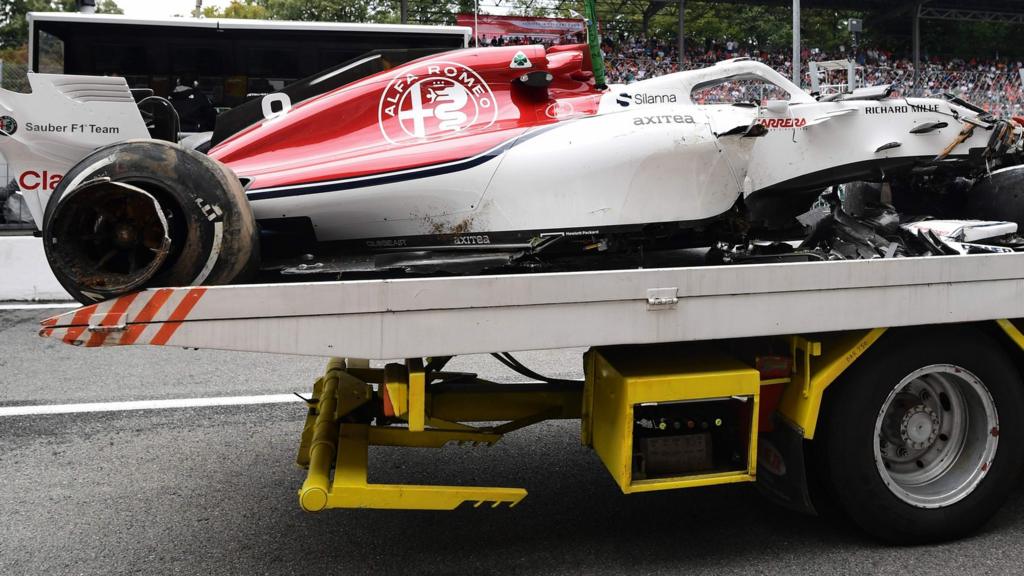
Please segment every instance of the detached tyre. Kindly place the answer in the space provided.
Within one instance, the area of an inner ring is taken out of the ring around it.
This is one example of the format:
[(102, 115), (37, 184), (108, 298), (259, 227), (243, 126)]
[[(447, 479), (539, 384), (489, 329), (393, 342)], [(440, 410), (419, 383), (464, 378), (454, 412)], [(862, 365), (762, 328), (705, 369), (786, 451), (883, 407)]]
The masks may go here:
[(892, 333), (879, 342), (830, 388), (828, 409), (824, 414), (824, 458), (831, 487), (843, 510), (869, 534), (892, 543), (922, 543), (955, 539), (975, 531), (996, 512), (1016, 485), (1024, 458), (1024, 429), (1018, 417), (1024, 409), (1024, 398), (1019, 372), (999, 343), (985, 333), (971, 328), (938, 328)]
[(169, 142), (144, 140), (116, 144), (96, 151), (68, 172), (47, 204), (43, 229), (44, 250), (55, 276), (69, 293), (82, 303), (92, 303), (144, 288), (164, 286), (218, 285), (241, 281), (256, 271), (259, 264), (257, 228), (239, 179), (226, 167), (200, 153)]

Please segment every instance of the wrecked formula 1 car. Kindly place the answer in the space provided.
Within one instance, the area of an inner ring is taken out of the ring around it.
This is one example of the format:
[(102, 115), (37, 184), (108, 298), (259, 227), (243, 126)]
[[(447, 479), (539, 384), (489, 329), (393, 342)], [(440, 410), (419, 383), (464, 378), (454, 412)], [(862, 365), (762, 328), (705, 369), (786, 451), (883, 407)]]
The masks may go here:
[[(891, 202), (882, 202), (884, 185), (865, 182), (855, 182), (832, 187), (822, 194), (809, 211), (796, 218), (804, 226), (805, 236), (799, 241), (770, 241), (758, 238), (738, 245), (719, 243), (708, 252), (709, 259), (722, 263), (738, 263), (889, 258), (898, 257), (995, 253), (1009, 253), (1024, 249), (1024, 239), (1017, 234), (1018, 223), (1007, 221), (945, 219), (899, 214)], [(975, 195), (979, 197), (998, 194), (983, 189)], [(966, 211), (976, 213), (985, 213), (987, 208), (978, 207)], [(1011, 192), (1004, 191), (1008, 204), (1013, 205)], [(1006, 210), (989, 210), (997, 215)], [(986, 180), (986, 186), (991, 186), (991, 180)]]
[[(1024, 222), (1022, 128), (955, 98), (892, 98), (890, 87), (867, 88), (823, 99), (810, 95), (762, 63), (742, 59), (605, 89), (594, 80), (588, 46), (467, 48), (382, 69), (372, 55), (324, 76), (354, 78), (335, 89), (317, 91), (318, 79), (308, 80), (300, 98), (277, 92), (219, 117), (208, 154), (167, 142), (137, 139), (100, 148), (69, 169), (48, 199), (36, 196), (48, 259), (57, 277), (76, 298), (88, 303), (144, 287), (232, 283), (252, 279), (283, 280), (426, 274), (489, 273), (665, 265), (674, 249), (712, 246), (711, 263), (889, 257), (1019, 249), (1015, 224)], [(744, 84), (757, 87), (758, 100), (709, 105), (707, 95)]]

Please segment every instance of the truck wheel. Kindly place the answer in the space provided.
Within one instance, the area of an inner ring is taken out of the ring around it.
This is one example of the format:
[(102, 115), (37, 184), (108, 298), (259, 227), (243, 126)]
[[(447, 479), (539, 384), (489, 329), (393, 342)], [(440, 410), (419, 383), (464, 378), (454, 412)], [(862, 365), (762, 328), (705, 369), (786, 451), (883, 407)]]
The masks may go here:
[(999, 343), (979, 329), (958, 327), (893, 332), (878, 342), (831, 387), (824, 419), (823, 451), (828, 479), (842, 509), (867, 533), (891, 543), (926, 543), (962, 537), (978, 528), (998, 510), (1017, 483), (1024, 455), (1024, 426), (1017, 416), (1024, 411), (1021, 376)]
[(240, 281), (258, 268), (257, 230), (252, 212), (238, 178), (224, 166), (202, 154), (173, 143), (140, 139), (105, 147), (88, 156), (67, 173), (47, 204), (43, 229), (44, 248), (53, 273), (69, 293), (82, 303), (96, 302), (143, 288), (166, 286), (217, 285)]

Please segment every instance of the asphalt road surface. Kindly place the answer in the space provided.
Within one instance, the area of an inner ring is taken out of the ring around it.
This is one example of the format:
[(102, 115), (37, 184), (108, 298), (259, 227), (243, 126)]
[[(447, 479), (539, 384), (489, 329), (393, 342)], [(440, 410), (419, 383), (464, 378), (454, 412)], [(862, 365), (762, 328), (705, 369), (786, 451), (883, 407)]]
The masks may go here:
[[(594, 454), (579, 446), (577, 422), (549, 422), (511, 434), (492, 448), (449, 447), (439, 451), (371, 448), (371, 481), (523, 486), (531, 493), (516, 509), (462, 509), (452, 512), (330, 511), (314, 515), (299, 510), (296, 494), (304, 473), (292, 464), (305, 413), (302, 403), (0, 417), (0, 575), (129, 574), (257, 575), (376, 574), (581, 574), (1020, 574), (1024, 569), (1024, 489), (1018, 489), (998, 516), (975, 537), (941, 546), (903, 548), (882, 546), (848, 527), (787, 512), (761, 498), (753, 486), (746, 485), (623, 496)], [(306, 392), (325, 362), (318, 359), (157, 348), (81, 350), (36, 337), (36, 322), (52, 310), (0, 311), (0, 406), (82, 403)], [(579, 377), (579, 350), (521, 354), (525, 364), (556, 377)], [(514, 380), (515, 376), (488, 357), (466, 357), (453, 366), (494, 379)]]

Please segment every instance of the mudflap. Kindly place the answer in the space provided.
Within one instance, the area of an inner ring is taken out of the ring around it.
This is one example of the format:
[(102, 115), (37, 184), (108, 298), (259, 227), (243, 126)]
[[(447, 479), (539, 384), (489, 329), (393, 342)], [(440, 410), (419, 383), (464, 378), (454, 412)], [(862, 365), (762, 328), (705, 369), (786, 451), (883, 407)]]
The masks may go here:
[(811, 515), (818, 515), (812, 503), (808, 483), (804, 450), (804, 440), (801, 433), (775, 414), (775, 425), (771, 431), (760, 433), (758, 440), (757, 473), (756, 484), (761, 492), (777, 504), (795, 511)]

